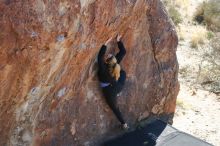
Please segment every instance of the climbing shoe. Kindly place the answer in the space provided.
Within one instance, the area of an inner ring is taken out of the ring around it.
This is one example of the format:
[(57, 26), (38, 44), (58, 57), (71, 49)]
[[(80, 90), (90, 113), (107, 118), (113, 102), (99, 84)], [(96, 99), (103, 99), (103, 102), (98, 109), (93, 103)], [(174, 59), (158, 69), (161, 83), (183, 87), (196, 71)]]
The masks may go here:
[(122, 129), (126, 131), (129, 130), (129, 127), (127, 123), (123, 124), (122, 125)]

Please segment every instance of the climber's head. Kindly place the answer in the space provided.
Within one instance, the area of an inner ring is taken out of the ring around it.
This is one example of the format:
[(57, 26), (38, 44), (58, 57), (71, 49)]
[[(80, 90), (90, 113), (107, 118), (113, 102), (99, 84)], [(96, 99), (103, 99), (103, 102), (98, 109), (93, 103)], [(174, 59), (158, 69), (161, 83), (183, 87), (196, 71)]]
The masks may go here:
[(118, 65), (117, 60), (115, 56), (111, 54), (109, 54), (106, 59), (106, 61), (108, 68), (109, 72), (113, 78), (114, 77), (117, 81), (118, 80), (120, 76), (120, 72), (121, 68), (119, 64)]
[(117, 62), (117, 61), (116, 57), (112, 54), (108, 54), (106, 57), (106, 63), (110, 65), (116, 64)]

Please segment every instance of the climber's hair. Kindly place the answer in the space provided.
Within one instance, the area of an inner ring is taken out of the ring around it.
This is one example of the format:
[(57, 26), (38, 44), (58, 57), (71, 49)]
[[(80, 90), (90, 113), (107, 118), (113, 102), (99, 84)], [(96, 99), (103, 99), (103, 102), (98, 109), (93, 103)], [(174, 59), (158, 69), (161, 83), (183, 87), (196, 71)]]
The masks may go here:
[(118, 80), (120, 76), (120, 72), (121, 68), (119, 64), (118, 65), (117, 60), (115, 56), (113, 55), (107, 59), (106, 62), (108, 66), (108, 70), (111, 76), (115, 78), (117, 80)]

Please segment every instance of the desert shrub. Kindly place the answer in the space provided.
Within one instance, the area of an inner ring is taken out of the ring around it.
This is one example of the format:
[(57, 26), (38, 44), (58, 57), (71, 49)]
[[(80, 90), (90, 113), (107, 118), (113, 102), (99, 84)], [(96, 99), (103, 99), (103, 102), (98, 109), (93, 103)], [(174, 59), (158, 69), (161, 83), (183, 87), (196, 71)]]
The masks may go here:
[(199, 5), (198, 6), (196, 9), (195, 13), (193, 17), (193, 20), (198, 22), (199, 24), (204, 23), (204, 11), (205, 3), (202, 3)]
[(209, 1), (201, 3), (197, 8), (197, 10), (194, 15), (194, 20), (198, 22), (199, 23), (203, 23), (207, 25), (209, 29), (216, 31), (220, 31), (220, 0), (209, 0)]
[(203, 53), (203, 59), (200, 66), (200, 70), (198, 76), (198, 82), (200, 82), (203, 88), (207, 90), (211, 91), (215, 93), (220, 93), (220, 55), (220, 38), (214, 36), (214, 37), (210, 42), (210, 47), (208, 48), (203, 48), (204, 51), (205, 49), (205, 53)]

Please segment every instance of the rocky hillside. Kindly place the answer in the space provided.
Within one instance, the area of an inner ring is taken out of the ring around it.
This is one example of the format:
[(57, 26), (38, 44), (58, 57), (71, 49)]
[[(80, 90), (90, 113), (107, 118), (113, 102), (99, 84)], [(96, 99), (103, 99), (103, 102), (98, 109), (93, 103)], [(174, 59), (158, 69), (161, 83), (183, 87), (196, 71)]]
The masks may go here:
[[(81, 146), (98, 145), (104, 138), (120, 133), (113, 130), (117, 128), (118, 122), (106, 104), (101, 93), (97, 77), (97, 54), (101, 46), (109, 37), (114, 36), (119, 33), (123, 35), (123, 41), (127, 50), (127, 54), (122, 63), (122, 67), (127, 71), (127, 80), (125, 88), (119, 98), (119, 104), (123, 113), (131, 126), (139, 120), (152, 115), (163, 115), (172, 116), (175, 110), (176, 97), (178, 93), (179, 87), (177, 78), (178, 70), (178, 65), (176, 55), (176, 49), (178, 41), (176, 33), (173, 25), (168, 17), (162, 4), (159, 0), (95, 0), (67, 0), (63, 1), (59, 0), (52, 0), (48, 1), (40, 0), (20, 1), (8, 0), (0, 1), (0, 11), (5, 13), (0, 13), (0, 145), (26, 146), (31, 144), (35, 146), (58, 145), (74, 145)], [(116, 51), (117, 47), (115, 41), (109, 47), (109, 52)]]

